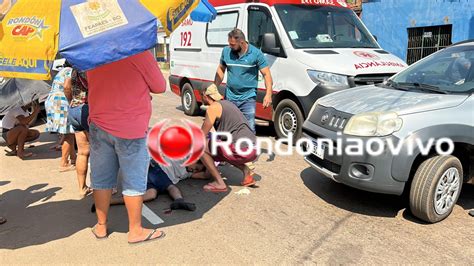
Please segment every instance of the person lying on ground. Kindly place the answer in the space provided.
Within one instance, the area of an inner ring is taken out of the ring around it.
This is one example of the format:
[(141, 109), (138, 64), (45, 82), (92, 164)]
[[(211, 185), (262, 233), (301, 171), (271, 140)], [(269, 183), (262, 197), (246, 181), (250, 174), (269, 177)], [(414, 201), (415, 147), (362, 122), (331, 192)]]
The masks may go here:
[(190, 178), (192, 179), (205, 180), (211, 179), (212, 177), (209, 172), (200, 160), (196, 163), (186, 167), (186, 171), (191, 174)]
[[(33, 153), (24, 151), (24, 146), (26, 142), (30, 142), (35, 140), (39, 138), (40, 134), (38, 130), (29, 129), (30, 124), (36, 117), (40, 111), (40, 107), (35, 103), (33, 104), (29, 104), (22, 107), (14, 108), (7, 112), (5, 116), (2, 121), (2, 136), (6, 141), (8, 148), (12, 151), (7, 151), (7, 156), (17, 156), (22, 159), (33, 156)], [(27, 110), (31, 108), (32, 106), (34, 111), (30, 114)]]
[(209, 179), (212, 177), (209, 173), (206, 168), (203, 164), (201, 160), (199, 160), (195, 163), (188, 166), (182, 166), (185, 160), (180, 160), (176, 161), (169, 161), (169, 166), (160, 166), (174, 184), (176, 184), (180, 181), (188, 178), (195, 179), (204, 180)]
[[(147, 180), (147, 189), (143, 197), (143, 201), (146, 202), (155, 200), (159, 194), (167, 193), (171, 197), (173, 201), (170, 206), (170, 209), (174, 210), (181, 209), (191, 211), (195, 211), (196, 207), (194, 203), (187, 202), (185, 201), (179, 188), (175, 184), (181, 180), (192, 176), (192, 173), (187, 172), (185, 167), (182, 167), (179, 163), (171, 162), (169, 167), (161, 166), (152, 159), (150, 162)], [(119, 197), (115, 198), (111, 198), (110, 205), (123, 205), (124, 201), (123, 197)], [(91, 212), (95, 212), (95, 204), (93, 204), (91, 208)]]
[(249, 154), (239, 154), (235, 145), (239, 139), (246, 139), (255, 145), (256, 137), (249, 125), (247, 120), (239, 109), (235, 105), (228, 101), (223, 99), (216, 86), (212, 84), (202, 93), (202, 97), (204, 104), (209, 106), (206, 112), (206, 116), (201, 129), (206, 136), (214, 126), (216, 132), (229, 132), (232, 138), (229, 151), (220, 146), (217, 147), (217, 154), (211, 154), (213, 144), (209, 139), (205, 152), (201, 158), (201, 160), (214, 180), (203, 187), (204, 190), (210, 192), (227, 192), (227, 187), (215, 165), (215, 161), (224, 162), (228, 162), (243, 172), (243, 179), (242, 186), (253, 186), (256, 182), (253, 177), (253, 173), (246, 165), (246, 163), (256, 160), (257, 154), (255, 149), (250, 150), (249, 143), (242, 142), (241, 151)]

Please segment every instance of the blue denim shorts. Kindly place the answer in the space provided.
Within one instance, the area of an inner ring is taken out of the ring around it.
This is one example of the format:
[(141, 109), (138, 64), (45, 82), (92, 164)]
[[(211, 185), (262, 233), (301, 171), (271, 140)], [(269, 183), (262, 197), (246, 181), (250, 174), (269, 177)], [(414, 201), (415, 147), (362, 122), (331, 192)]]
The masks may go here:
[(148, 175), (147, 186), (147, 190), (150, 189), (156, 189), (159, 194), (166, 193), (169, 186), (173, 185), (172, 181), (170, 180), (168, 176), (162, 169), (159, 164), (155, 163), (152, 161), (150, 163)]
[(89, 108), (87, 104), (69, 108), (68, 113), (68, 121), (72, 126), (75, 132), (84, 131), (89, 131), (88, 119), (89, 113)]
[(108, 133), (92, 123), (90, 125), (90, 155), (91, 177), (91, 187), (96, 190), (104, 190), (111, 189), (117, 186), (117, 176), (120, 168), (122, 180), (122, 194), (126, 196), (139, 196), (145, 194), (147, 187), (147, 178), (150, 159), (146, 144), (146, 138), (134, 139), (125, 139), (116, 137)]
[(231, 102), (235, 104), (239, 109), (247, 120), (251, 130), (255, 133), (256, 132), (255, 127), (256, 104), (256, 100), (255, 98), (251, 98), (246, 100), (240, 101), (228, 100)]

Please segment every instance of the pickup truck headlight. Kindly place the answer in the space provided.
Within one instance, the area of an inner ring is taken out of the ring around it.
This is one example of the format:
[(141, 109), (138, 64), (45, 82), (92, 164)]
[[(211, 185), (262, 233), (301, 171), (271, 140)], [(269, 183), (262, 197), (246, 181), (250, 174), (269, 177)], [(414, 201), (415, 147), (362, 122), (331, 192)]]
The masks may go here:
[(356, 115), (351, 118), (346, 126), (344, 130), (344, 134), (358, 136), (385, 136), (390, 135), (400, 129), (402, 125), (402, 120), (396, 113), (392, 112), (372, 112), (370, 113), (365, 113)]
[(343, 87), (348, 87), (349, 85), (347, 76), (331, 73), (312, 70), (307, 70), (307, 72), (309, 76), (312, 81), (319, 85), (320, 84), (328, 86)]

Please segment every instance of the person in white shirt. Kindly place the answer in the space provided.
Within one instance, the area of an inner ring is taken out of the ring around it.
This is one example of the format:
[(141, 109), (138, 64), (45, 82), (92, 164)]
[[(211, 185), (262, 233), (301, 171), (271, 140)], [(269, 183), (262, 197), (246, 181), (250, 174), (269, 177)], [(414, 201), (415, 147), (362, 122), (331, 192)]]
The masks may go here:
[[(20, 107), (14, 108), (7, 112), (5, 116), (2, 121), (2, 136), (6, 141), (8, 147), (12, 150), (6, 153), (7, 156), (17, 156), (22, 159), (33, 156), (33, 153), (24, 151), (24, 146), (25, 142), (30, 142), (35, 140), (39, 138), (40, 134), (38, 130), (29, 129), (30, 124), (36, 117), (40, 111), (40, 107), (35, 103)], [(33, 106), (33, 111), (30, 115), (27, 110)]]

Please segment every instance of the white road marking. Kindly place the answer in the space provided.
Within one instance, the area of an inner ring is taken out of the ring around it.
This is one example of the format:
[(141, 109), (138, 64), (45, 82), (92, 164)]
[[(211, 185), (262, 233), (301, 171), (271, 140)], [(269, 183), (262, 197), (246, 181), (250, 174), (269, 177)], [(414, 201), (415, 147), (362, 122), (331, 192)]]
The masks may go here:
[(156, 214), (144, 204), (143, 203), (142, 212), (142, 216), (146, 218), (151, 224), (156, 225), (163, 223), (165, 222)]

